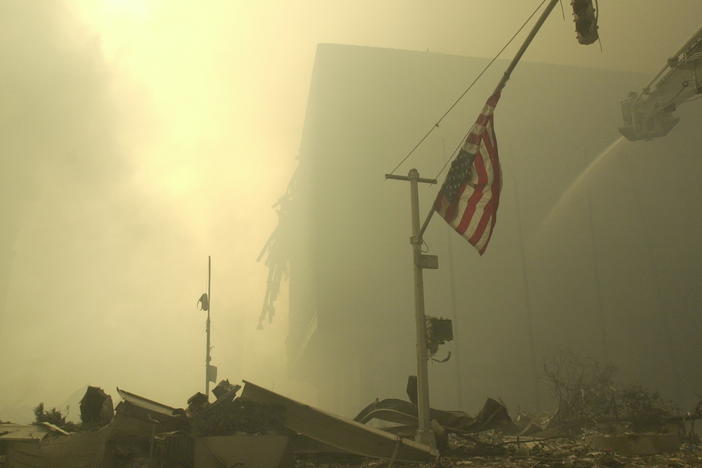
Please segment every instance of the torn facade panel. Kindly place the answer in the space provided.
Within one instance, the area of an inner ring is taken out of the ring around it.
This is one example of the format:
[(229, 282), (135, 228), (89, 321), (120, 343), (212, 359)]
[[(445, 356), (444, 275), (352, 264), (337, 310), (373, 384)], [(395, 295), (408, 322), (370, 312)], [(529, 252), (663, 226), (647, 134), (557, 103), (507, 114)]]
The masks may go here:
[(385, 431), (364, 425), (358, 422), (337, 416), (331, 414), (293, 400), (273, 392), (250, 382), (244, 381), (244, 387), (241, 398), (247, 400), (281, 406), (285, 408), (285, 423), (288, 429), (330, 446), (346, 452), (373, 458), (394, 459), (398, 461), (409, 462), (428, 462), (436, 459), (438, 455), (435, 450), (423, 444), (403, 438)]
[[(123, 401), (118, 404), (116, 410), (118, 415), (127, 416), (131, 418), (145, 422), (151, 425), (155, 424), (159, 425), (160, 432), (165, 432), (178, 430), (188, 428), (188, 423), (187, 418), (183, 409), (175, 408), (165, 405), (118, 388), (117, 390)], [(133, 424), (135, 423), (126, 423), (123, 417), (118, 425)]]

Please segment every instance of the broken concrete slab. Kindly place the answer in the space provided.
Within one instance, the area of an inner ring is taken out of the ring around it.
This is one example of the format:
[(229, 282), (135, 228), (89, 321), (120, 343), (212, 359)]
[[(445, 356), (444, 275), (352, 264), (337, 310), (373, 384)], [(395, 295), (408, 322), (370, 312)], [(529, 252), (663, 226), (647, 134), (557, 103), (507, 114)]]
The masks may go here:
[(42, 422), (43, 423), (26, 424), (0, 423), (0, 441), (8, 442), (15, 441), (39, 441), (50, 435), (68, 435), (70, 433), (50, 423)]
[(106, 443), (110, 435), (110, 431), (106, 427), (99, 430), (80, 433), (75, 433), (61, 437), (44, 438), (41, 442), (33, 444), (14, 444), (7, 449), (7, 465), (14, 468), (70, 468), (101, 467), (105, 456)]
[(408, 462), (429, 462), (434, 460), (438, 457), (438, 453), (435, 449), (420, 443), (400, 437), (391, 433), (365, 425), (361, 423), (328, 413), (283, 396), (245, 380), (241, 399), (282, 406), (285, 408), (285, 426), (291, 430), (340, 450), (371, 458), (393, 459), (397, 461)]
[[(8, 466), (15, 468), (61, 468), (112, 467), (117, 459), (134, 461), (147, 458), (153, 446), (155, 435), (163, 432), (190, 428), (183, 410), (170, 407), (123, 390), (117, 389), (123, 399), (110, 423), (96, 429), (68, 434), (62, 431), (62, 437), (44, 437), (33, 443), (12, 444), (7, 453)], [(39, 428), (52, 429), (43, 424)]]
[(184, 410), (179, 408), (174, 408), (121, 389), (117, 388), (118, 393), (123, 400), (117, 405), (116, 412), (118, 415), (125, 416), (148, 423), (150, 428), (154, 424), (158, 426), (158, 432), (165, 432), (188, 428), (189, 424)]
[(243, 467), (272, 468), (280, 468), (293, 465), (289, 450), (289, 437), (281, 435), (228, 435), (223, 436), (195, 437), (194, 442), (194, 466), (198, 468)]

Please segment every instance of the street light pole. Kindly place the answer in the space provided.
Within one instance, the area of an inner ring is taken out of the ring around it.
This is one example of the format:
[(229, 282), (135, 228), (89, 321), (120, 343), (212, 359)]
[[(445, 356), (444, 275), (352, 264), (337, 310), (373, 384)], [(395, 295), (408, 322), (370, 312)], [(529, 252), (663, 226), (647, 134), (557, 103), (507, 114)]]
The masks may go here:
[[(422, 254), (423, 235), (435, 211), (433, 205), (424, 221), (420, 225), (419, 212), (418, 182), (437, 184), (435, 179), (421, 179), (417, 170), (413, 168), (409, 171), (408, 176), (401, 176), (393, 174), (386, 174), (385, 179), (391, 179), (409, 181), (411, 192), (411, 204), (412, 236), (410, 240), (413, 256), (415, 311), (416, 329), (417, 385), (418, 425), (416, 440), (432, 447), (436, 447), (435, 437), (430, 424), (430, 416), (428, 370), (427, 329), (424, 305), (423, 268), (438, 269), (438, 261), (436, 256)], [(509, 79), (516, 66), (551, 12), (559, 0), (550, 0), (515, 56), (507, 68), (497, 86), (495, 92), (500, 92)]]
[(207, 301), (208, 303), (207, 308), (206, 331), (206, 352), (205, 381), (206, 379), (205, 388), (205, 395), (209, 398), (210, 369), (211, 357), (211, 322), (210, 318), (211, 296), (211, 256), (208, 256), (208, 274), (207, 297)]
[(423, 273), (421, 265), (421, 250), (422, 240), (420, 236), (420, 230), (418, 186), (419, 174), (416, 169), (411, 169), (408, 174), (410, 183), (411, 195), (412, 236), (410, 240), (413, 252), (414, 289), (415, 305), (417, 374), (418, 382), (417, 394), (418, 414), (418, 429), (416, 435), (416, 440), (432, 447), (436, 446), (434, 434), (430, 424), (430, 414), (429, 393), (427, 340), (424, 296)]
[(438, 268), (436, 257), (422, 254), (421, 247), (423, 243), (420, 222), (418, 186), (419, 182), (436, 184), (436, 180), (420, 178), (417, 169), (411, 169), (407, 176), (402, 176), (390, 174), (386, 174), (386, 179), (410, 181), (410, 195), (412, 235), (410, 239), (412, 250), (414, 281), (415, 317), (416, 329), (417, 389), (418, 427), (415, 440), (431, 447), (436, 448), (435, 436), (430, 423), (430, 413), (428, 371), (427, 333), (424, 298), (423, 268)]

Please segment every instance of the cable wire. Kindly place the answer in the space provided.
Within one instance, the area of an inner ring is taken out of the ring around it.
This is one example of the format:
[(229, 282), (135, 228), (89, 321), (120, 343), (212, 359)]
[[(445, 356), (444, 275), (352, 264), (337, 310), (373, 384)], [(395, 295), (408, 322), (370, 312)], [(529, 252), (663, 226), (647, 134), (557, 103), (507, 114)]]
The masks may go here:
[(499, 57), (504, 51), (513, 41), (517, 36), (540, 9), (547, 0), (542, 0), (539, 4), (513, 35), (501, 49), (479, 73), (463, 92), (451, 105), (445, 112), (436, 122), (415, 145), (400, 161), (390, 172), (390, 174), (394, 174), (397, 169), (418, 149), (431, 134), (435, 128), (438, 128), (443, 120), (454, 108), (472, 88), (477, 82)]
[[(470, 127), (461, 138), (455, 148), (451, 153), (435, 176), (434, 178), (438, 179), (451, 161), (456, 153), (458, 152), (464, 141), (468, 136), (470, 132), (472, 127)], [(510, 42), (514, 39), (541, 7), (545, 2), (547, 0), (543, 0), (539, 5), (510, 40)], [(503, 48), (498, 55), (504, 50)], [(510, 44), (508, 42), (505, 47)]]
[(434, 178), (434, 179), (438, 179), (445, 169), (450, 161), (452, 160), (454, 155), (459, 149), (470, 132), (470, 128), (460, 139), (458, 144), (455, 148), (450, 154), (450, 155), (446, 160)]

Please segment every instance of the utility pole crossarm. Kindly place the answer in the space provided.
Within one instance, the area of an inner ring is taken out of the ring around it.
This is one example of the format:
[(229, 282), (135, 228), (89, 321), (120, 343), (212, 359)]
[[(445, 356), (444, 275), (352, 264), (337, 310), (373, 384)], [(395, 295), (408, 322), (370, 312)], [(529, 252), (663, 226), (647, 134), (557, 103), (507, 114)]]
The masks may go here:
[[(423, 240), (423, 235), (433, 215), (434, 211), (433, 206), (430, 212), (421, 227), (415, 239), (413, 239), (415, 243), (421, 244)], [(408, 176), (405, 176), (393, 174), (385, 174), (385, 178), (389, 179), (405, 181), (409, 181), (413, 180)], [(437, 179), (433, 179), (417, 177), (416, 180), (418, 183), (437, 184)]]
[[(407, 181), (411, 180), (409, 176), (405, 176), (393, 174), (385, 174), (385, 178), (388, 179)], [(437, 179), (421, 178), (418, 177), (416, 181), (420, 183), (437, 184)]]

